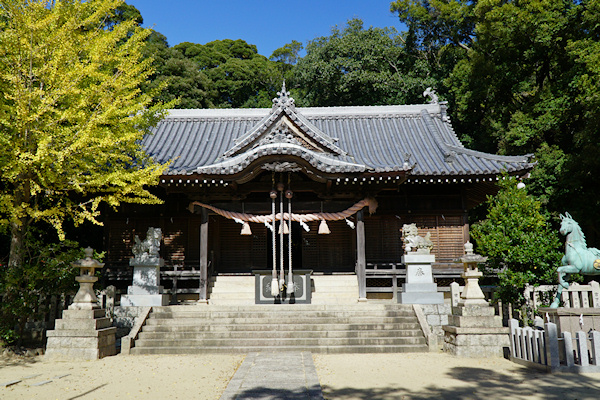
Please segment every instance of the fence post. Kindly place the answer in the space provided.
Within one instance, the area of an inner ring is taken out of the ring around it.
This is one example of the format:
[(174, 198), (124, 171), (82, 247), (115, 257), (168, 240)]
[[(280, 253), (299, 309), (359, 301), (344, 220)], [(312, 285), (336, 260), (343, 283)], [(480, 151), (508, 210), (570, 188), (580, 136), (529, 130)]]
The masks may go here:
[(528, 361), (534, 361), (534, 354), (535, 352), (533, 340), (533, 329), (530, 327), (528, 327), (523, 329), (523, 334), (524, 340), (526, 344), (526, 354), (524, 358)]
[(527, 306), (532, 309), (535, 309), (537, 305), (536, 302), (536, 294), (535, 289), (532, 285), (528, 284), (527, 283), (524, 289), (523, 294)]
[(112, 285), (111, 285), (107, 287), (105, 291), (106, 295), (106, 305), (107, 315), (109, 318), (113, 318), (114, 314), (114, 310), (116, 291), (116, 287)]
[(588, 284), (591, 286), (592, 290), (592, 305), (595, 309), (596, 308), (600, 307), (600, 285), (597, 281), (592, 281)]
[(510, 349), (512, 357), (517, 358), (521, 358), (521, 353), (520, 355), (519, 347), (516, 342), (517, 338), (517, 330), (519, 327), (519, 322), (515, 319), (510, 318), (509, 322), (510, 340)]
[(582, 331), (578, 331), (576, 334), (577, 342), (577, 351), (579, 358), (579, 364), (582, 366), (589, 366), (589, 357), (588, 352), (587, 337), (586, 333)]
[(560, 364), (558, 340), (557, 328), (556, 324), (552, 323), (545, 323), (545, 329), (546, 355), (547, 365), (551, 365), (550, 366), (552, 370), (556, 370), (559, 368)]
[(600, 332), (594, 330), (589, 333), (591, 343), (592, 351), (593, 365), (595, 365), (600, 366), (600, 360), (597, 359), (600, 357)]
[(460, 288), (458, 283), (453, 281), (450, 285), (451, 293), (451, 297), (452, 307), (457, 307), (460, 299)]
[(589, 308), (589, 297), (591, 290), (587, 289), (589, 286), (590, 285), (586, 285), (586, 289), (585, 290), (581, 290), (581, 307), (584, 308)]
[(565, 359), (567, 367), (571, 367), (575, 365), (574, 355), (573, 350), (573, 345), (572, 336), (570, 332), (566, 331), (562, 333), (563, 337), (565, 353)]
[(544, 339), (544, 332), (542, 331), (537, 331), (536, 334), (536, 338), (538, 350), (538, 354), (537, 355), (540, 364), (547, 365), (548, 363), (546, 357), (546, 347)]
[(575, 282), (572, 282), (569, 287), (568, 291), (571, 292), (572, 302), (571, 307), (574, 308), (580, 308), (581, 306), (580, 299), (581, 289), (579, 284)]

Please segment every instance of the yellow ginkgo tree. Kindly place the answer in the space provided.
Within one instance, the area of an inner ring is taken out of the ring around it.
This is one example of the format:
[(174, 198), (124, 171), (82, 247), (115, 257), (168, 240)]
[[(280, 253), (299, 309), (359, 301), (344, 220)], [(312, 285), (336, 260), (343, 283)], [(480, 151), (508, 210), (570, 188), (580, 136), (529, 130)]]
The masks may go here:
[(140, 92), (140, 86), (151, 73), (151, 59), (141, 57), (144, 41), (151, 31), (137, 26), (135, 21), (125, 21), (115, 25), (107, 23), (122, 0), (0, 0), (0, 223), (8, 228), (11, 238), (8, 268), (22, 264), (25, 233), (31, 225), (43, 221), (54, 227), (60, 238), (64, 238), (63, 223), (71, 219), (76, 225), (88, 220), (99, 224), (100, 206), (103, 202), (114, 207), (123, 202), (154, 203), (161, 201), (146, 189), (155, 184), (166, 166), (155, 163), (143, 152), (141, 140), (164, 114), (163, 104), (150, 106), (153, 93)]

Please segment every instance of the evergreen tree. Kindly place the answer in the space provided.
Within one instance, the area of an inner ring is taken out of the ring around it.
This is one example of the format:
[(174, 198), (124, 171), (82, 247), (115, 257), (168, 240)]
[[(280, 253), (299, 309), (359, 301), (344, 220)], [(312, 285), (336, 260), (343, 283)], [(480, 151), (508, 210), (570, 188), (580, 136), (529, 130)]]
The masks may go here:
[(538, 285), (554, 283), (556, 279), (556, 271), (562, 257), (560, 242), (557, 231), (552, 229), (541, 210), (541, 203), (527, 193), (525, 188), (518, 188), (515, 178), (506, 177), (499, 182), (500, 190), (495, 196), (488, 196), (488, 205), (487, 218), (471, 226), (471, 236), (475, 240), (477, 252), (488, 257), (487, 272), (498, 271), (499, 283), (499, 298), (505, 302), (521, 305), (524, 301), (523, 290), (526, 284)]

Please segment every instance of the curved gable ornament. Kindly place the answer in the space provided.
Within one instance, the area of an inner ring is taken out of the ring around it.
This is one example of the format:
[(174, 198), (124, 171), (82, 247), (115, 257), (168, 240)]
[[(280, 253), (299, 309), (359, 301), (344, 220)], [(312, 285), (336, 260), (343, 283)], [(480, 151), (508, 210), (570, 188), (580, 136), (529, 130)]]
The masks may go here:
[(283, 81), (282, 87), (281, 91), (277, 92), (277, 97), (272, 100), (273, 103), (272, 110), (289, 108), (290, 109), (295, 110), (295, 101), (291, 96), (290, 98), (290, 93), (286, 90), (285, 81)]
[[(225, 152), (218, 160), (223, 160), (235, 157), (259, 146), (264, 139), (270, 136), (277, 135), (278, 131), (284, 130), (298, 141), (298, 144), (311, 150), (330, 154), (335, 157), (344, 157), (349, 155), (336, 144), (336, 140), (332, 138), (311, 123), (301, 113), (296, 110), (295, 101), (287, 90), (284, 81), (281, 91), (277, 92), (278, 96), (272, 100), (273, 106), (270, 113), (254, 126), (253, 128), (234, 140), (234, 146)], [(272, 137), (266, 140), (274, 140)]]

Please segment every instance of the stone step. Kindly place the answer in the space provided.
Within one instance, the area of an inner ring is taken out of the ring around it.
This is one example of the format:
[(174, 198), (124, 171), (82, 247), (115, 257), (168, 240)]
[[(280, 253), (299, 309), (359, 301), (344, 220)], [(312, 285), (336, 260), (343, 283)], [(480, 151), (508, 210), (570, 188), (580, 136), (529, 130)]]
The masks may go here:
[(205, 318), (188, 318), (162, 319), (150, 318), (146, 321), (146, 325), (160, 325), (164, 324), (173, 325), (190, 325), (221, 324), (258, 324), (262, 326), (275, 325), (281, 325), (282, 323), (303, 325), (308, 324), (312, 325), (317, 324), (384, 324), (398, 322), (412, 322), (414, 319), (410, 317), (369, 317), (365, 316), (351, 317), (325, 317), (321, 318), (305, 316), (299, 316), (291, 320), (285, 321), (278, 317), (256, 318), (247, 318), (243, 317), (235, 318), (221, 318), (208, 320)]
[[(312, 275), (311, 280), (313, 285), (311, 295), (313, 304), (356, 304), (358, 299), (358, 282), (355, 274), (341, 275)], [(255, 276), (236, 276), (220, 275), (215, 277), (213, 286), (210, 293), (209, 302), (214, 305), (254, 304), (255, 300)]]
[(222, 306), (202, 305), (195, 304), (191, 305), (156, 306), (152, 308), (152, 313), (177, 311), (198, 310), (202, 311), (206, 310), (219, 311), (236, 311), (245, 312), (270, 310), (283, 311), (294, 311), (298, 312), (305, 311), (321, 311), (325, 310), (332, 311), (363, 310), (408, 310), (412, 313), (413, 307), (412, 305), (392, 303), (375, 303), (369, 302), (367, 303), (361, 303), (354, 305), (326, 305), (304, 304), (257, 304), (248, 306), (246, 305)]
[(275, 331), (281, 332), (315, 331), (326, 332), (345, 331), (390, 331), (421, 330), (417, 322), (408, 322), (406, 323), (380, 324), (317, 324), (311, 325), (307, 324), (303, 325), (288, 324), (272, 325), (244, 325), (240, 324), (228, 325), (189, 325), (181, 324), (175, 325), (171, 324), (149, 325), (144, 326), (142, 332), (160, 332), (164, 333), (171, 332), (215, 332), (219, 333), (234, 332), (246, 332), (249, 334), (256, 331), (263, 332)]
[(373, 338), (390, 337), (394, 338), (403, 337), (422, 337), (422, 331), (417, 327), (412, 329), (392, 330), (393, 329), (379, 330), (317, 330), (313, 331), (301, 330), (283, 330), (285, 331), (273, 330), (268, 331), (262, 330), (240, 330), (236, 331), (218, 330), (212, 330), (199, 331), (196, 329), (192, 329), (180, 331), (141, 331), (138, 336), (140, 340), (166, 340), (211, 339), (225, 338), (232, 339), (262, 338), (266, 339), (271, 338), (334, 338), (338, 339), (349, 338)]
[(359, 317), (376, 317), (380, 318), (391, 317), (414, 317), (414, 312), (407, 310), (366, 310), (344, 311), (313, 311), (309, 312), (295, 311), (277, 311), (266, 310), (262, 311), (250, 311), (246, 312), (234, 311), (193, 311), (153, 312), (150, 317), (153, 319), (168, 319), (179, 318), (183, 319), (190, 318), (196, 319), (207, 318), (211, 319), (211, 324), (215, 319), (242, 318), (257, 318), (262, 320), (266, 318), (276, 318), (282, 321), (293, 319), (302, 316), (313, 318), (336, 318)]
[(145, 347), (184, 347), (188, 348), (205, 347), (220, 347), (231, 346), (260, 347), (267, 348), (271, 347), (300, 346), (365, 346), (402, 345), (425, 345), (425, 339), (421, 337), (407, 337), (397, 338), (377, 337), (375, 338), (250, 338), (244, 339), (236, 338), (230, 339), (226, 338), (222, 339), (176, 339), (178, 340), (160, 339), (152, 340), (140, 339), (136, 340), (136, 346)]
[(131, 354), (140, 355), (168, 354), (235, 354), (266, 351), (289, 352), (307, 352), (327, 354), (362, 353), (405, 353), (428, 352), (428, 347), (425, 345), (394, 345), (372, 346), (351, 346), (344, 345), (340, 346), (285, 346), (274, 348), (266, 348), (259, 346), (223, 346), (187, 348), (185, 347), (135, 347), (131, 349)]
[(323, 353), (338, 353), (427, 351), (426, 341), (411, 305), (393, 304), (371, 304), (367, 303), (338, 305), (334, 304), (270, 305), (242, 305), (238, 303), (230, 306), (207, 305), (154, 307), (132, 349), (132, 354), (242, 353), (252, 351), (309, 351)]

